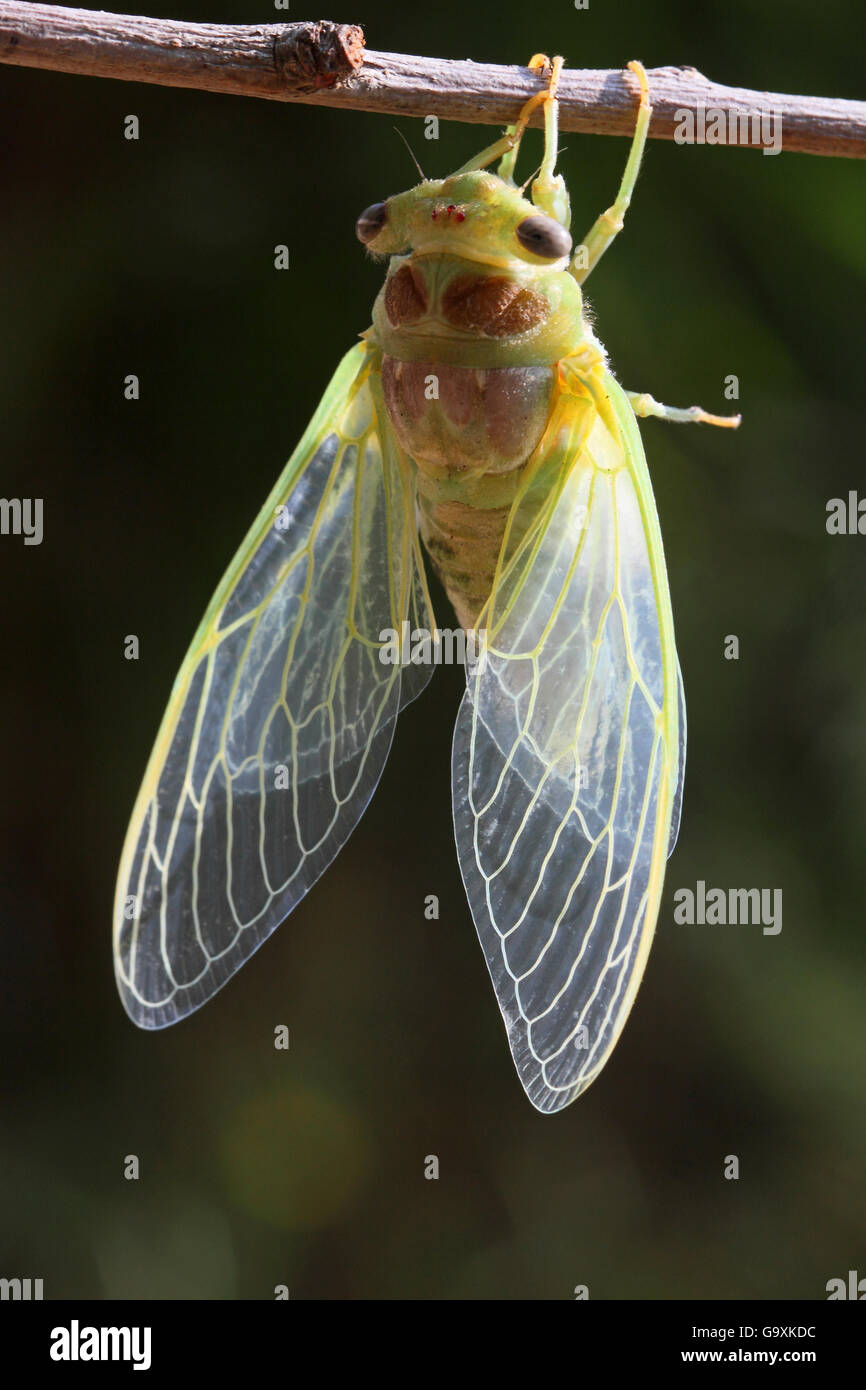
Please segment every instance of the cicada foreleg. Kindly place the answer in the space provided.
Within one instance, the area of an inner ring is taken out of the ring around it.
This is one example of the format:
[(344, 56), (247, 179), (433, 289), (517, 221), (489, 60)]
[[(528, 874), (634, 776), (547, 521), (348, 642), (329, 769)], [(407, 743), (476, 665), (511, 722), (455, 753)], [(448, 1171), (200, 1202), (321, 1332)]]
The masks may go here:
[(652, 114), (647, 73), (640, 62), (633, 61), (628, 64), (628, 69), (635, 74), (640, 85), (640, 104), (633, 138), (625, 169), (615, 201), (595, 222), (581, 244), (576, 247), (570, 268), (572, 274), (578, 283), (582, 284), (623, 227), (625, 214), (630, 204), (640, 167)]
[(539, 105), (545, 105), (545, 143), (544, 160), (538, 179), (551, 175), (555, 161), (558, 124), (557, 115), (556, 91), (563, 62), (561, 57), (554, 58), (552, 62), (544, 55), (536, 53), (527, 65), (531, 71), (549, 71), (548, 86), (531, 96), (521, 109), (516, 122), (508, 126), (502, 136), (454, 172), (460, 174), (482, 169), (499, 160), (498, 174), (505, 182), (514, 183), (514, 169), (522, 138), (532, 115)]
[[(568, 229), (570, 225), (571, 215), (570, 202), (563, 177), (554, 173), (558, 151), (558, 102), (556, 94), (563, 62), (562, 57), (555, 57), (550, 65), (550, 77), (548, 89), (544, 99), (544, 150), (542, 162), (538, 175), (532, 183), (531, 196), (533, 204)], [(543, 59), (543, 55), (536, 55), (530, 66)]]
[(640, 418), (655, 417), (678, 423), (703, 423), (721, 427), (736, 428), (741, 422), (741, 415), (721, 416), (708, 413), (699, 406), (693, 406), (685, 408), (671, 407), (658, 402), (648, 393), (627, 392), (625, 392), (636, 416)]

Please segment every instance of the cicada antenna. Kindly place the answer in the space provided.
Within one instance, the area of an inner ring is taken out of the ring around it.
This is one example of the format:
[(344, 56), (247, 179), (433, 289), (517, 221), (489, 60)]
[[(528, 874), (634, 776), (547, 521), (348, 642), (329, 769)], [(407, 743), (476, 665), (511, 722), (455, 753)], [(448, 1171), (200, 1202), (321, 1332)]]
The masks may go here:
[(394, 130), (403, 141), (417, 169), (422, 181), (426, 181), (426, 177), (407, 139), (400, 129), (394, 126)]

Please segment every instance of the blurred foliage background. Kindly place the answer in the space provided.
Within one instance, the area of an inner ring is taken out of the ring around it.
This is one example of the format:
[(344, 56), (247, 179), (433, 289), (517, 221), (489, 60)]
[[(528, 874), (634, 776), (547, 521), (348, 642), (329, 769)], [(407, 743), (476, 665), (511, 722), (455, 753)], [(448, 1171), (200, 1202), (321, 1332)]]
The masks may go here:
[[(738, 375), (744, 424), (738, 435), (647, 422), (643, 428), (665, 539), (691, 727), (684, 821), (639, 1002), (603, 1078), (565, 1114), (541, 1118), (522, 1096), (464, 897), (451, 837), (448, 753), (462, 676), (445, 669), (403, 717), (378, 795), (349, 845), (290, 921), (207, 1009), (165, 1034), (137, 1033), (115, 995), (109, 947), (113, 883), (126, 823), (172, 680), (211, 591), (306, 423), (339, 357), (366, 325), (382, 272), (355, 242), (353, 223), (361, 208), (414, 182), (413, 167), (388, 118), (0, 67), (2, 496), (45, 498), (44, 544), (0, 539), (2, 634), (0, 1274), (44, 1277), (46, 1297), (270, 1298), (281, 1283), (297, 1298), (569, 1298), (580, 1283), (596, 1298), (824, 1298), (827, 1279), (866, 1266), (863, 1169), (866, 1152), (863, 888), (866, 799), (866, 538), (826, 535), (826, 501), (866, 485), (863, 456), (864, 176), (860, 162), (651, 142), (626, 231), (589, 284), (597, 327), (622, 381), (668, 402), (724, 409), (723, 378)], [(712, 7), (627, 0), (432, 6), (371, 0), (331, 18), (364, 23), (370, 47), (510, 63), (545, 49), (581, 66), (691, 64), (732, 85), (844, 98), (864, 95), (856, 0), (734, 0)], [(784, 928), (675, 926), (673, 891), (696, 884), (783, 888)], [(579, 235), (613, 198), (627, 141), (565, 134), (563, 161)], [(399, 122), (429, 174), (444, 175), (492, 137), (484, 128), (442, 123), (438, 144), (409, 120)], [(149, 3), (147, 12), (199, 20), (272, 23), (279, 11), (213, 0), (209, 8)], [(123, 401), (126, 373), (141, 376), (141, 401)], [(273, 247), (290, 245), (292, 270), (274, 271)], [(273, 1028), (289, 1025), (291, 1050), (274, 1051)], [(126, 114), (140, 116), (140, 141), (122, 138)], [(123, 638), (139, 635), (141, 660), (124, 660)], [(127, 1154), (141, 1158), (140, 1181), (123, 1180)], [(725, 635), (740, 636), (740, 660), (723, 659)], [(424, 920), (424, 896), (439, 895), (440, 920)], [(727, 1154), (740, 1156), (740, 1180), (723, 1179)], [(423, 1178), (429, 1154), (440, 1158), (440, 1180)]]

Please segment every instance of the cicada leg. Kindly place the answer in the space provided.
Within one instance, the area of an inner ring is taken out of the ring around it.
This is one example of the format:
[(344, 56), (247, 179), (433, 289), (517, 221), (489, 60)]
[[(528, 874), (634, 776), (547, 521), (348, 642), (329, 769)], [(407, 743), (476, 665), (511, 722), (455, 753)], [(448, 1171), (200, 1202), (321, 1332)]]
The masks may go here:
[(672, 407), (659, 403), (648, 393), (627, 392), (626, 393), (635, 415), (639, 418), (655, 417), (678, 423), (701, 423), (730, 428), (737, 428), (741, 422), (741, 415), (721, 416), (710, 414), (697, 405), (685, 408)]
[[(544, 150), (542, 162), (537, 176), (532, 183), (531, 196), (534, 205), (569, 229), (571, 217), (570, 202), (563, 177), (554, 173), (558, 149), (558, 101), (556, 96), (563, 60), (557, 56), (552, 63), (548, 90), (545, 95), (544, 116)], [(544, 55), (536, 55), (534, 62)], [(500, 164), (500, 175), (504, 177)]]
[(555, 161), (556, 131), (556, 108), (555, 94), (563, 61), (561, 57), (554, 58), (552, 64), (545, 55), (535, 54), (527, 66), (533, 71), (551, 70), (547, 88), (539, 91), (529, 98), (522, 108), (515, 123), (507, 127), (502, 137), (479, 153), (455, 172), (459, 174), (482, 169), (499, 159), (498, 175), (505, 181), (513, 182), (513, 172), (522, 137), (532, 115), (539, 105), (545, 104), (545, 160), (549, 153), (548, 112), (552, 106), (554, 112), (553, 141), (553, 161)]
[(640, 62), (632, 61), (627, 66), (636, 76), (640, 85), (640, 102), (634, 134), (625, 169), (615, 201), (596, 221), (573, 255), (570, 271), (578, 283), (583, 283), (623, 227), (625, 214), (630, 204), (642, 158), (652, 114), (647, 73)]

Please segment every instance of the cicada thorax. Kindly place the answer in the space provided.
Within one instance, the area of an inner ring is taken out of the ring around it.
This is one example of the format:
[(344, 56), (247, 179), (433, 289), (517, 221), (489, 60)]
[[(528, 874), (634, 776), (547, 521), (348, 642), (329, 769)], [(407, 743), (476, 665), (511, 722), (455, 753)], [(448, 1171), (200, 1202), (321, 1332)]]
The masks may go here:
[(418, 467), (419, 525), (424, 544), (463, 626), (472, 627), (490, 591), (510, 507), (525, 467), (544, 434), (554, 399), (558, 360), (579, 345), (581, 337), (581, 302), (576, 283), (565, 273), (489, 265), (439, 252), (395, 259), (374, 310), (374, 333), (383, 349), (382, 381), (385, 404), (398, 441)]

